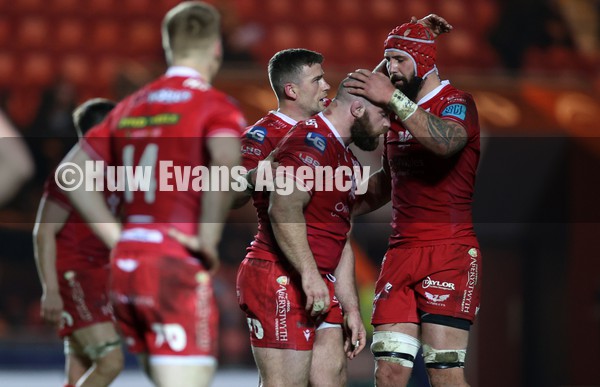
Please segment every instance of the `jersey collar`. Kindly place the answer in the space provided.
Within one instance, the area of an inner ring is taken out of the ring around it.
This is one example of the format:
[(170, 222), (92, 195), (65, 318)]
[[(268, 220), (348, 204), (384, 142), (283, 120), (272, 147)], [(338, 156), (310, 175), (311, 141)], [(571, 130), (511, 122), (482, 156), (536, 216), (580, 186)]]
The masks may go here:
[(272, 110), (270, 113), (276, 116), (283, 121), (293, 126), (297, 124), (297, 121), (290, 117), (279, 111)]
[(326, 118), (322, 112), (321, 111), (318, 115), (326, 124), (331, 131), (346, 150), (348, 147), (344, 142), (343, 138), (341, 137), (339, 133), (330, 121)]
[(168, 77), (173, 77), (177, 76), (184, 77), (190, 77), (203, 79), (202, 75), (196, 70), (190, 67), (184, 66), (172, 66), (170, 67), (169, 67), (165, 75)]
[(451, 83), (447, 80), (443, 80), (445, 81), (441, 81), (441, 84), (423, 97), (422, 99), (418, 101), (417, 105), (421, 105), (430, 100), (434, 97), (445, 87)]

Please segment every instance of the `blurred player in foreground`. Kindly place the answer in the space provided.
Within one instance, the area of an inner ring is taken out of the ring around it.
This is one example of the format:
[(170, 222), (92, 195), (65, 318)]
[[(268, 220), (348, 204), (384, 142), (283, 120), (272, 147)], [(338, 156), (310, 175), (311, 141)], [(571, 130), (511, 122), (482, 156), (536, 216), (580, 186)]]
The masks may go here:
[(191, 183), (183, 189), (162, 185), (169, 178), (160, 167), (165, 163), (180, 174), (187, 167), (224, 167), (229, 170), (240, 163), (240, 136), (245, 125), (242, 113), (229, 97), (212, 87), (210, 83), (220, 68), (222, 55), (220, 15), (214, 7), (202, 2), (191, 1), (179, 3), (166, 14), (162, 27), (163, 45), (169, 66), (166, 74), (123, 100), (103, 123), (90, 131), (79, 149), (66, 158), (83, 168), (87, 161), (94, 159), (116, 166), (140, 166), (152, 170), (150, 186), (136, 191), (125, 190), (122, 211), (123, 231), (95, 191), (87, 191), (81, 187), (69, 193), (76, 206), (109, 247), (115, 246), (111, 260), (112, 275), (111, 298), (124, 339), (130, 351), (137, 354), (148, 376), (156, 386), (209, 386), (217, 366), (218, 312), (213, 292), (211, 275), (220, 265), (217, 250), (225, 220), (233, 201), (233, 190), (196, 190)]
[(0, 111), (0, 206), (6, 204), (18, 191), (25, 182), (33, 176), (34, 170), (34, 163), (31, 155), (21, 136), (11, 123), (4, 113)]
[[(57, 185), (53, 174), (47, 179), (43, 196), (39, 206), (34, 233), (34, 248), (37, 267), (43, 291), (41, 302), (41, 316), (48, 322), (59, 327), (59, 335), (64, 341), (65, 356), (66, 386), (108, 386), (117, 376), (123, 368), (123, 356), (120, 339), (115, 327), (112, 308), (109, 303), (108, 286), (110, 271), (108, 249), (93, 233), (74, 209), (64, 192)], [(102, 99), (92, 99), (79, 106), (73, 113), (74, 124), (79, 138), (95, 125), (99, 124), (114, 107), (114, 102)], [(120, 200), (114, 192), (105, 199), (115, 210)]]

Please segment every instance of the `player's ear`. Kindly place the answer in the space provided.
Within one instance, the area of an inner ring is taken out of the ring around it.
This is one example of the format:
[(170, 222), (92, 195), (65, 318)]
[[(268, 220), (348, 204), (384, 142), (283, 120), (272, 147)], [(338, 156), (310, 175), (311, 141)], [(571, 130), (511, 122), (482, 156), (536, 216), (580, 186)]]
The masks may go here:
[(293, 83), (286, 83), (284, 86), (284, 92), (287, 97), (292, 100), (296, 100), (298, 97), (298, 96), (296, 92), (296, 85)]
[(350, 109), (352, 116), (356, 118), (360, 118), (364, 115), (366, 108), (364, 104), (360, 101), (354, 100), (351, 104)]

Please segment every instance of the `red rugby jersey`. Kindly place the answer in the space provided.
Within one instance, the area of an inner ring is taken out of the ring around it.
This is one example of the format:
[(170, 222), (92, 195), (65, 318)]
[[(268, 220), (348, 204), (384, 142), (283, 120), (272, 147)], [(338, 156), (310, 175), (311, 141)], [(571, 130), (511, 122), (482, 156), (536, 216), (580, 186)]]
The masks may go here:
[(455, 88), (444, 80), (441, 85), (419, 101), (419, 107), (441, 118), (458, 122), (466, 128), (468, 139), (466, 147), (450, 158), (439, 157), (423, 147), (402, 125), (396, 116), (387, 135), (384, 152), (392, 178), (393, 231), (390, 240), (390, 246), (401, 245), (420, 246), (451, 243), (457, 243), (478, 246), (472, 223), (472, 200), (477, 166), (480, 158), (480, 131), (476, 106), (471, 95)]
[[(344, 177), (351, 187), (347, 190), (340, 190), (333, 184), (333, 190), (329, 191), (319, 189), (314, 185), (309, 192), (312, 198), (304, 210), (304, 216), (306, 221), (308, 242), (318, 267), (321, 273), (332, 273), (338, 265), (351, 223), (351, 214), (355, 199), (355, 193), (356, 183), (354, 174)], [(311, 119), (299, 122), (280, 143), (277, 158), (280, 168), (292, 167), (294, 171), (303, 166), (307, 166), (315, 170), (319, 167), (331, 167), (333, 172), (340, 167), (346, 167), (351, 171), (360, 164), (349, 148), (345, 146), (338, 132), (323, 114), (319, 113)], [(285, 259), (280, 251), (275, 249), (258, 234), (253, 253), (262, 259), (275, 260)]]
[[(297, 122), (293, 119), (277, 111), (272, 111), (264, 117), (259, 120), (253, 125), (247, 128), (242, 137), (242, 148), (243, 166), (249, 170), (257, 167), (259, 162), (267, 157), (277, 146), (281, 140)], [(269, 192), (255, 191), (252, 196), (253, 204), (256, 209), (258, 220), (258, 230), (253, 241), (247, 250), (247, 258), (264, 258), (266, 251), (273, 251), (276, 255), (280, 253), (274, 238), (268, 213), (269, 199)]]
[[(54, 173), (45, 181), (43, 197), (58, 204), (70, 213), (63, 226), (56, 236), (56, 266), (58, 271), (73, 270), (81, 270), (89, 268), (95, 268), (107, 265), (109, 260), (109, 250), (100, 239), (97, 238), (78, 213), (73, 207), (66, 195), (57, 185), (54, 178)], [(109, 193), (106, 200), (113, 213), (116, 213), (120, 201), (119, 196), (115, 193)]]
[[(118, 246), (124, 248), (149, 249), (155, 251), (158, 243), (162, 252), (175, 256), (189, 256), (185, 248), (166, 235), (166, 231), (173, 226), (188, 234), (196, 234), (201, 211), (202, 190), (194, 187), (193, 168), (209, 165), (209, 157), (206, 147), (206, 139), (210, 137), (227, 136), (240, 136), (245, 125), (243, 116), (236, 103), (225, 94), (215, 89), (203, 79), (199, 73), (192, 69), (184, 67), (171, 67), (166, 74), (128, 97), (116, 106), (105, 121), (91, 130), (85, 137), (84, 148), (92, 158), (105, 160), (108, 165), (152, 166), (153, 174), (150, 189), (123, 193), (123, 214), (124, 232)], [(184, 173), (187, 166), (189, 175), (179, 179), (185, 183), (178, 186), (178, 179), (175, 173), (169, 176), (164, 171), (174, 172), (177, 168)]]

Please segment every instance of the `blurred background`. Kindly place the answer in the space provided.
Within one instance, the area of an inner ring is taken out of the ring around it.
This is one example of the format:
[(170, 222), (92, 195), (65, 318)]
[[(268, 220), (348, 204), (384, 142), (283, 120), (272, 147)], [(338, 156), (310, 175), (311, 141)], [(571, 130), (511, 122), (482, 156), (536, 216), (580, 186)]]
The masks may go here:
[[(277, 50), (301, 46), (324, 53), (325, 77), (334, 90), (346, 73), (358, 68), (372, 68), (382, 59), (383, 41), (391, 29), (415, 16), (437, 13), (453, 24), (455, 30), (438, 38), (438, 67), (442, 78), (473, 94), (478, 107), (482, 132), (482, 155), (475, 194), (474, 217), (484, 256), (482, 308), (472, 332), (468, 358), (468, 376), (471, 386), (600, 386), (600, 203), (600, 0), (212, 0), (222, 12), (226, 62), (214, 85), (237, 98), (250, 124), (277, 106), (267, 78), (266, 63)], [(0, 369), (18, 369), (30, 376), (45, 370), (60, 370), (63, 363), (62, 346), (53, 329), (44, 325), (39, 316), (40, 287), (33, 258), (31, 234), (44, 180), (76, 140), (70, 114), (76, 105), (93, 96), (119, 100), (166, 70), (160, 40), (160, 23), (165, 12), (179, 1), (165, 0), (0, 0), (0, 105), (25, 140), (35, 160), (35, 173), (17, 195), (0, 209)], [(221, 309), (220, 371), (254, 370), (244, 315), (238, 309), (235, 294), (235, 273), (256, 228), (253, 208), (248, 206), (232, 213), (222, 245), (223, 266), (215, 282)], [(368, 325), (374, 284), (390, 231), (390, 207), (356, 220), (354, 243), (363, 314)], [(372, 385), (373, 362), (368, 350), (350, 365), (350, 385)], [(365, 164), (378, 168), (380, 153), (356, 153)], [(426, 387), (418, 364), (412, 385)], [(128, 369), (136, 370), (134, 359), (128, 359)], [(237, 385), (257, 385), (252, 376), (246, 382)]]

